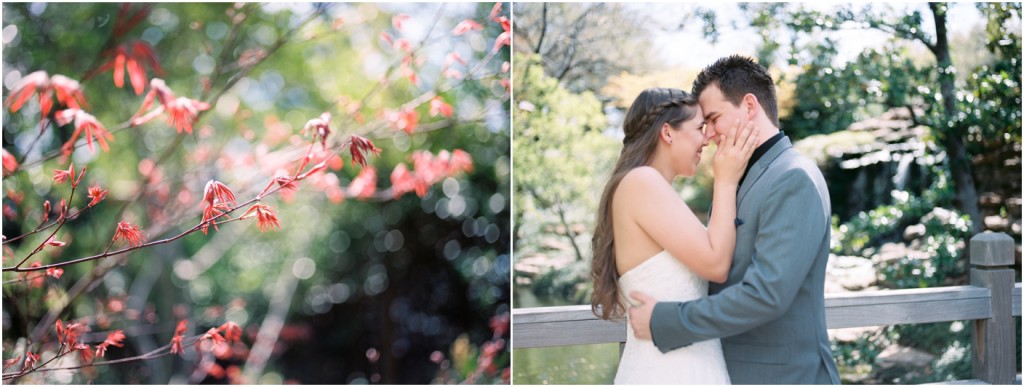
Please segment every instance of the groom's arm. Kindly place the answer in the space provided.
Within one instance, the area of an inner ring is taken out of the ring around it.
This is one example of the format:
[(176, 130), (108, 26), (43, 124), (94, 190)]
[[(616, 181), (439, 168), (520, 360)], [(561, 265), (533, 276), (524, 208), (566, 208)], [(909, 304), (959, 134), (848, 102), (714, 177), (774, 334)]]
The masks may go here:
[(755, 241), (753, 261), (747, 270), (741, 282), (726, 288), (717, 294), (685, 303), (661, 302), (654, 307), (650, 325), (652, 339), (660, 351), (665, 352), (697, 342), (739, 334), (780, 317), (787, 311), (814, 263), (818, 251), (825, 240), (826, 230), (830, 226), (821, 211), (825, 206), (811, 178), (803, 170), (795, 169), (784, 173), (771, 189), (761, 213), (759, 230)]

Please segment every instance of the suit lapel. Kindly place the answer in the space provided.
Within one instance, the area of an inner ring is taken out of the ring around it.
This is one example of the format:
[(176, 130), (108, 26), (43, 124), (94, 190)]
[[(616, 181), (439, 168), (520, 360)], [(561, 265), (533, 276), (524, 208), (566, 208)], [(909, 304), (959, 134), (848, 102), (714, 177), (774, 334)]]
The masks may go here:
[(739, 191), (737, 198), (737, 209), (746, 195), (756, 183), (775, 159), (784, 151), (792, 147), (792, 144), (788, 137), (783, 137), (766, 152), (750, 169)]

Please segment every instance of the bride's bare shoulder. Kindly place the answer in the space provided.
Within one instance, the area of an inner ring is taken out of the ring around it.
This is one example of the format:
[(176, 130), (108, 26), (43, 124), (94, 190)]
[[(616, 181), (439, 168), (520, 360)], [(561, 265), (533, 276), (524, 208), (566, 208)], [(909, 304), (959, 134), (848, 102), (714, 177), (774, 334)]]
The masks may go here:
[(666, 188), (671, 189), (671, 186), (666, 182), (664, 178), (655, 168), (648, 166), (641, 166), (631, 170), (624, 175), (617, 188), (614, 194), (614, 206), (618, 207), (624, 205), (631, 207), (635, 206), (638, 200), (646, 200), (663, 192)]
[(638, 189), (642, 190), (668, 185), (664, 177), (655, 168), (648, 166), (641, 166), (628, 171), (620, 183), (620, 187), (631, 189)]

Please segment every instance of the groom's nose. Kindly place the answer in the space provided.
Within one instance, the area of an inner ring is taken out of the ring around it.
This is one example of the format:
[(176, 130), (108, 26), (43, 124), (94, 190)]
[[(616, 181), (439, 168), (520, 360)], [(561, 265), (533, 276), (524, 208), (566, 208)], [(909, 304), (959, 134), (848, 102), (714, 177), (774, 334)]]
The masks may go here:
[[(708, 125), (705, 129), (704, 133), (705, 143), (706, 144), (715, 140), (717, 139), (718, 133), (715, 129), (714, 125)], [(716, 144), (717, 146), (717, 142), (715, 142)]]

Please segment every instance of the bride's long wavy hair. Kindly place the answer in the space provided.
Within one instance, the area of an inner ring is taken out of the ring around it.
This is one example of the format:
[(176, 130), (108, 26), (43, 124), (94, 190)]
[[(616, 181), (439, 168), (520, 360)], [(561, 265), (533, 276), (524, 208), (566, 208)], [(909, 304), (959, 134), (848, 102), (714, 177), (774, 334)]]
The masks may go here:
[(619, 276), (616, 267), (612, 212), (612, 202), (614, 194), (622, 178), (632, 169), (650, 164), (658, 143), (660, 128), (667, 122), (673, 129), (679, 129), (681, 123), (693, 117), (696, 111), (697, 101), (695, 97), (679, 89), (661, 88), (651, 88), (643, 91), (635, 100), (627, 112), (623, 126), (625, 136), (620, 156), (603, 191), (597, 214), (597, 222), (592, 241), (593, 257), (591, 275), (594, 286), (591, 302), (593, 313), (603, 319), (622, 318), (626, 308), (621, 302), (617, 283)]

